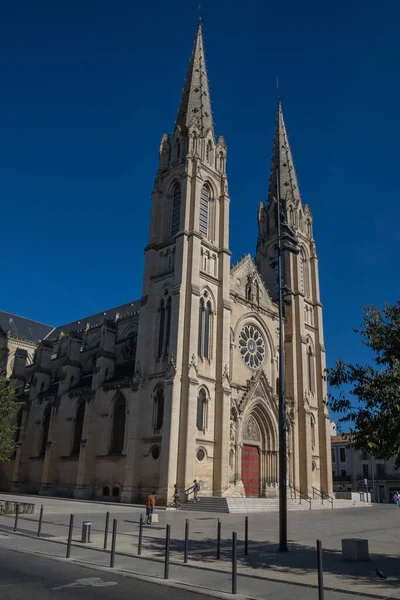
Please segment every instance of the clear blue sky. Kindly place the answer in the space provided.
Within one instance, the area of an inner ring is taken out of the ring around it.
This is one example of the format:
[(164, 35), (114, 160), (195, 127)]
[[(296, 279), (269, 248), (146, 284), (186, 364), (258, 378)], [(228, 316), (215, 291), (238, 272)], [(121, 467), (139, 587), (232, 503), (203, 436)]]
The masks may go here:
[[(0, 125), (1, 283), (0, 308), (56, 326), (140, 297), (144, 247), (147, 241), (151, 192), (157, 167), (158, 145), (163, 132), (172, 132), (196, 27), (197, 2), (77, 1), (22, 0), (2, 3), (0, 10)], [(329, 364), (339, 355), (348, 361), (364, 360), (366, 353), (352, 329), (360, 324), (362, 304), (392, 302), (400, 296), (399, 260), (400, 236), (399, 160), (400, 48), (398, 28), (400, 9), (399, 0), (330, 2), (288, 0), (284, 2), (202, 1), (205, 46), (217, 135), (224, 135), (228, 145), (228, 171), (231, 200), (231, 245), (234, 263), (247, 252), (255, 255), (257, 206), (267, 193), (276, 105), (275, 79), (279, 75), (284, 112), (304, 202), (311, 206), (320, 265), (320, 277)]]

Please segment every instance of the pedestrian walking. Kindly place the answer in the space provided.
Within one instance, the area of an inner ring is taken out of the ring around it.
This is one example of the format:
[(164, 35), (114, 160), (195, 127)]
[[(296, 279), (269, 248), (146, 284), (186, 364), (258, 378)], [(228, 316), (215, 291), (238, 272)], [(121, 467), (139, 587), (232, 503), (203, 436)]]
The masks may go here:
[(194, 484), (192, 488), (194, 497), (193, 501), (195, 502), (199, 502), (198, 493), (200, 490), (200, 485), (196, 480), (193, 481)]
[(153, 491), (152, 493), (147, 496), (146, 503), (146, 520), (144, 524), (149, 525), (153, 524), (152, 523), (152, 516), (154, 512), (156, 501), (156, 492)]
[(174, 487), (174, 504), (176, 508), (180, 508), (181, 504), (180, 503), (180, 492), (177, 484), (175, 484)]

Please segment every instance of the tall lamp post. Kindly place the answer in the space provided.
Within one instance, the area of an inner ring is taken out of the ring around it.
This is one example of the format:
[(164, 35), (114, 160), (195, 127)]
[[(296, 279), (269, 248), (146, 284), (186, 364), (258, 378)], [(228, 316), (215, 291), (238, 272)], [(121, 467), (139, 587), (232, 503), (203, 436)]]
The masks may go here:
[[(284, 316), (284, 298), (291, 295), (293, 292), (285, 284), (283, 280), (283, 271), (282, 264), (283, 252), (288, 252), (294, 254), (298, 254), (299, 252), (297, 236), (287, 223), (285, 206), (281, 206), (280, 189), (280, 162), (278, 157), (278, 163), (276, 171), (277, 187), (277, 195), (276, 200), (277, 216), (276, 220), (277, 230), (277, 253), (279, 324), (279, 552), (288, 552), (287, 537), (287, 437), (286, 412), (285, 379), (284, 344), (283, 324)], [(279, 134), (279, 126), (278, 129), (278, 147), (280, 147)]]

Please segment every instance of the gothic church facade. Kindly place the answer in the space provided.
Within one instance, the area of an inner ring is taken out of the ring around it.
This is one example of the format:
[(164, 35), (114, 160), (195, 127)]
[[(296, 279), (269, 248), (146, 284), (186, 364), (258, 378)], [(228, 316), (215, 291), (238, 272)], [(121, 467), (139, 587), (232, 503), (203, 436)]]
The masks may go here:
[[(141, 300), (53, 329), (35, 343), (35, 353), (29, 361), (22, 345), (6, 356), (13, 333), (4, 328), (0, 340), (13, 377), (18, 381), (22, 406), (18, 414), (20, 445), (10, 463), (1, 466), (0, 487), (16, 491), (87, 498), (114, 497), (126, 502), (137, 501), (154, 488), (164, 502), (171, 500), (174, 483), (187, 490), (195, 478), (201, 482), (203, 496), (275, 497), (278, 493), (278, 309), (274, 296), (276, 277), (273, 261), (276, 245), (275, 212), (276, 180), (271, 177), (267, 204), (261, 203), (258, 212), (258, 236), (255, 261), (248, 255), (232, 267), (229, 246), (229, 198), (226, 168), (227, 148), (224, 137), (215, 138), (201, 27), (199, 23), (173, 135), (163, 134), (159, 151), (159, 166), (153, 191), (149, 239), (146, 248)], [(317, 259), (310, 208), (302, 203), (280, 103), (278, 105), (271, 173), (280, 167), (280, 192), (288, 222), (297, 235), (301, 252), (285, 256), (284, 271), (285, 283), (292, 291), (284, 323), (287, 411), (287, 459), (288, 485), (310, 496), (314, 489), (332, 494), (332, 478), (329, 419), (326, 401), (325, 354)]]

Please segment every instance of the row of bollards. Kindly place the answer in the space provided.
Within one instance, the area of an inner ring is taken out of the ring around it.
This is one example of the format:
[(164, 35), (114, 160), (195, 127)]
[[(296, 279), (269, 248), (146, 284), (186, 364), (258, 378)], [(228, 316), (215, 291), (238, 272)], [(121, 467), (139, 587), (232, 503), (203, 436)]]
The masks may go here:
[[(318, 539), (316, 543), (317, 557), (318, 587), (318, 600), (324, 600), (323, 570), (322, 551), (322, 541)], [(231, 553), (232, 569), (232, 594), (237, 594), (237, 532), (232, 532), (232, 549)], [(168, 523), (166, 527), (165, 547), (164, 570), (164, 579), (169, 579), (171, 527)], [(110, 557), (110, 568), (114, 568), (115, 561), (117, 534), (117, 519), (113, 519), (112, 538)], [(69, 524), (66, 554), (66, 558), (70, 558), (75, 515), (71, 514)], [(188, 564), (189, 544), (189, 520), (185, 519), (184, 553), (183, 562)], [(221, 557), (221, 530), (222, 526), (220, 518), (217, 522), (217, 531), (216, 557), (219, 561)], [(140, 515), (138, 545), (138, 555), (142, 555), (143, 535), (143, 515)], [(107, 511), (106, 515), (103, 550), (107, 550), (110, 517), (110, 513)], [(249, 550), (248, 519), (246, 515), (245, 520), (244, 553), (247, 557)], [(82, 542), (90, 542), (90, 522), (83, 522), (83, 527)], [(38, 523), (37, 537), (40, 537), (42, 527), (44, 506), (41, 505)], [(18, 530), (19, 514), (19, 505), (17, 502), (14, 525), (14, 532)]]

